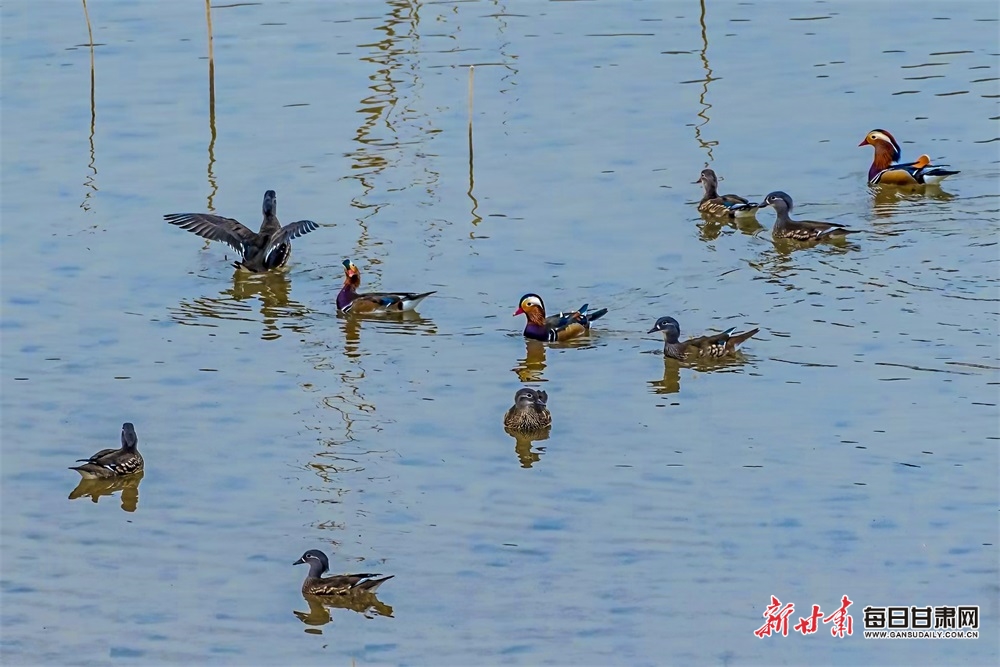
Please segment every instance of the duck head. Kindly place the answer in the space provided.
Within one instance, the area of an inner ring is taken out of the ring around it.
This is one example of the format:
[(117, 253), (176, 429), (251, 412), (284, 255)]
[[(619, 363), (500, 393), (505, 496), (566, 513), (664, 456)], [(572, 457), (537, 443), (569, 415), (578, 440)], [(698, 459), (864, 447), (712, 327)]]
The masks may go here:
[(704, 187), (707, 194), (716, 192), (718, 184), (718, 178), (714, 170), (707, 168), (701, 171), (699, 179), (694, 182), (694, 184), (702, 184)]
[(536, 294), (531, 293), (523, 295), (519, 302), (519, 306), (512, 316), (524, 314), (527, 318), (529, 322), (544, 325), (545, 317), (545, 308), (541, 297)]
[(874, 129), (869, 132), (859, 144), (859, 146), (870, 145), (874, 147), (877, 159), (881, 156), (887, 158), (892, 162), (898, 162), (901, 157), (901, 148), (891, 133), (883, 129)]
[(360, 272), (350, 259), (345, 259), (343, 262), (345, 273), (345, 284), (349, 284), (355, 287), (360, 286), (361, 279), (360, 276)]
[(662, 332), (665, 338), (668, 343), (677, 343), (680, 335), (680, 326), (676, 319), (672, 317), (666, 316), (658, 318), (653, 327), (646, 333)]
[(762, 208), (772, 206), (778, 214), (791, 212), (793, 206), (793, 202), (791, 197), (786, 193), (782, 191), (775, 191), (770, 193), (765, 197), (760, 206)]
[(274, 190), (269, 190), (265, 192), (262, 207), (264, 217), (276, 215), (276, 194)]
[(525, 410), (532, 409), (540, 411), (546, 408), (547, 402), (547, 392), (528, 388), (522, 388), (517, 391), (514, 398), (515, 407), (519, 410)]
[(127, 450), (134, 450), (137, 446), (138, 438), (132, 423), (124, 423), (122, 429), (121, 437), (122, 447)]
[(305, 552), (293, 565), (302, 564), (309, 564), (311, 573), (315, 572), (316, 577), (327, 571), (329, 567), (329, 562), (327, 556), (321, 551), (313, 549)]

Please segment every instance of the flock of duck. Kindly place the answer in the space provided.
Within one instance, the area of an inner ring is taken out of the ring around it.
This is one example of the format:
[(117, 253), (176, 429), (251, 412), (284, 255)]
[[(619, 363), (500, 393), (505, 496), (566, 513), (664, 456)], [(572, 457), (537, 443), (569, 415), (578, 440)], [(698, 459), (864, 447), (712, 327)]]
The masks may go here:
[[(320, 227), (309, 219), (282, 225), (277, 218), (277, 197), (273, 190), (266, 191), (262, 206), (263, 220), (257, 233), (234, 219), (206, 213), (181, 213), (164, 215), (165, 221), (210, 240), (223, 242), (240, 254), (235, 268), (257, 273), (283, 268), (291, 255), (291, 241)], [(772, 207), (776, 214), (771, 236), (805, 245), (842, 240), (846, 235), (860, 231), (835, 223), (791, 219), (793, 199), (783, 191), (770, 192), (760, 204), (732, 194), (718, 195), (718, 177), (712, 169), (704, 169), (697, 182), (705, 188), (697, 209), (705, 216), (724, 219), (755, 215), (761, 208)], [(872, 145), (875, 154), (868, 175), (869, 185), (912, 186), (932, 185), (958, 172), (943, 168), (948, 165), (932, 165), (929, 156), (923, 155), (913, 162), (900, 162), (902, 151), (892, 134), (882, 128), (870, 131), (858, 146)], [(548, 315), (542, 297), (531, 292), (522, 296), (514, 315), (525, 315), (524, 338), (548, 342), (566, 341), (588, 334), (591, 324), (609, 312), (606, 308), (590, 310), (588, 303), (575, 310)], [(411, 311), (434, 292), (382, 292), (360, 293), (361, 273), (350, 259), (343, 260), (344, 282), (336, 300), (337, 311), (347, 314), (389, 314)], [(664, 337), (664, 356), (680, 360), (701, 357), (717, 359), (738, 353), (738, 347), (760, 331), (756, 328), (737, 334), (734, 329), (680, 341), (680, 325), (674, 317), (660, 317), (648, 333), (661, 332)], [(370, 573), (323, 576), (329, 569), (328, 557), (320, 550), (308, 550), (295, 563), (310, 566), (301, 590), (305, 595), (326, 596), (367, 595), (393, 576)], [(118, 479), (142, 474), (143, 464), (133, 423), (122, 425), (120, 449), (103, 449), (73, 468), (85, 479)], [(528, 434), (546, 431), (552, 424), (545, 391), (525, 387), (515, 392), (514, 403), (504, 416), (504, 427), (514, 433)]]

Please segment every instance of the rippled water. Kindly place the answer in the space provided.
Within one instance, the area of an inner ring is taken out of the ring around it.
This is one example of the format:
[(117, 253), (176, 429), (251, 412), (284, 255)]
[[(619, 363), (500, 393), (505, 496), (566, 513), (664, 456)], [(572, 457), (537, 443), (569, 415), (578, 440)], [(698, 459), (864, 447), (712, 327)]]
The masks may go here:
[[(997, 661), (1000, 275), (998, 271), (998, 17), (996, 3), (783, 3), (599, 2), (229, 3), (212, 7), (212, 68), (201, 3), (89, 3), (93, 51), (82, 6), (16, 2), (3, 5), (2, 244), (2, 649), (5, 664), (210, 664), (773, 664), (778, 663), (993, 664)], [(234, 277), (231, 252), (162, 222), (164, 212), (215, 211), (256, 226), (262, 192), (277, 189), (282, 220), (315, 219), (323, 228), (298, 240), (287, 274)], [(721, 189), (757, 198), (776, 188), (793, 195), (797, 215), (863, 228), (847, 245), (793, 250), (770, 241), (771, 211), (739, 226), (705, 222), (696, 213), (698, 171), (709, 164), (722, 175)], [(975, 641), (869, 640), (860, 636), (865, 605), (981, 605), (981, 637)], [(855, 145), (874, 126), (893, 131), (910, 160), (924, 153), (963, 172), (928, 193), (872, 192), (864, 183), (872, 151)], [(330, 609), (299, 595), (303, 571), (290, 563), (310, 547), (329, 552), (333, 570), (392, 573), (374, 602)], [(689, 333), (760, 326), (741, 359), (714, 365), (665, 363), (649, 326), (668, 313)], [(590, 303), (611, 310), (586, 341), (548, 346), (524, 342), (513, 311), (525, 291), (542, 294), (553, 311)], [(344, 257), (354, 258), (371, 289), (438, 290), (415, 315), (398, 320), (349, 320), (334, 314)], [(792, 623), (817, 603), (829, 614), (844, 594), (853, 600), (854, 636), (754, 637), (771, 595), (796, 605)], [(122, 421), (135, 422), (147, 468), (140, 483), (77, 486), (72, 460), (115, 444)], [(516, 439), (503, 431), (502, 418), (521, 382), (545, 387), (555, 422), (547, 440)], [(476, 64), (470, 135), (469, 64)]]

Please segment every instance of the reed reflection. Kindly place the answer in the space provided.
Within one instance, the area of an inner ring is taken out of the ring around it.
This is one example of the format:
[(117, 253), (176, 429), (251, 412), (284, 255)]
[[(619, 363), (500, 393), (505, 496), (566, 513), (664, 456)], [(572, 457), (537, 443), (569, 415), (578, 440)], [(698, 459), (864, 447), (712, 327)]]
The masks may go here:
[(544, 373), (546, 366), (546, 345), (540, 341), (525, 339), (526, 352), (524, 358), (518, 360), (518, 365), (512, 369), (518, 376), (519, 380), (523, 383), (530, 383), (545, 382)]
[(359, 613), (370, 619), (377, 617), (384, 617), (393, 618), (393, 608), (379, 600), (375, 594), (366, 592), (359, 592), (351, 595), (335, 596), (326, 596), (302, 595), (309, 607), (308, 611), (293, 610), (294, 615), (307, 626), (318, 627), (332, 622), (331, 609), (344, 609)]
[(69, 495), (69, 500), (74, 500), (85, 496), (91, 499), (93, 503), (97, 503), (102, 496), (113, 496), (116, 492), (121, 492), (121, 509), (127, 512), (136, 512), (139, 498), (139, 484), (143, 478), (144, 472), (140, 471), (124, 477), (118, 477), (107, 479), (82, 479)]
[(86, 0), (82, 0), (83, 8), (88, 34), (88, 46), (90, 54), (90, 105), (91, 115), (89, 137), (89, 145), (90, 153), (88, 167), (91, 173), (87, 175), (83, 184), (85, 189), (85, 195), (80, 207), (87, 212), (91, 210), (91, 199), (98, 190), (96, 183), (97, 170), (96, 165), (95, 133), (96, 129), (96, 89), (95, 66), (95, 44)]
[(207, 31), (208, 63), (209, 93), (209, 118), (210, 140), (208, 146), (208, 153), (207, 176), (209, 188), (209, 193), (207, 197), (207, 210), (214, 211), (214, 198), (219, 190), (214, 172), (215, 156), (214, 152), (217, 135), (216, 126), (215, 102), (214, 66), (213, 32), (211, 10), (211, 0), (205, 0)]
[(707, 141), (702, 138), (702, 128), (706, 126), (710, 120), (708, 112), (713, 106), (706, 101), (709, 83), (715, 80), (707, 56), (708, 44), (706, 14), (706, 0), (700, 0), (700, 15), (699, 20), (701, 29), (702, 47), (699, 52), (705, 74), (702, 84), (702, 90), (699, 96), (699, 102), (703, 108), (696, 115), (703, 120), (695, 124), (694, 129), (696, 141), (707, 152), (706, 166), (710, 165), (714, 160), (712, 149), (719, 141)]
[(303, 305), (290, 298), (291, 281), (284, 271), (272, 271), (265, 273), (250, 273), (243, 271), (236, 271), (233, 276), (233, 286), (222, 291), (218, 297), (204, 297), (182, 300), (176, 308), (171, 309), (171, 318), (181, 324), (199, 326), (215, 326), (214, 320), (223, 320), (252, 322), (257, 321), (253, 314), (255, 308), (245, 301), (257, 299), (259, 303), (260, 322), (263, 326), (261, 338), (269, 341), (280, 338), (282, 329), (301, 334), (308, 330), (307, 316), (310, 311)]

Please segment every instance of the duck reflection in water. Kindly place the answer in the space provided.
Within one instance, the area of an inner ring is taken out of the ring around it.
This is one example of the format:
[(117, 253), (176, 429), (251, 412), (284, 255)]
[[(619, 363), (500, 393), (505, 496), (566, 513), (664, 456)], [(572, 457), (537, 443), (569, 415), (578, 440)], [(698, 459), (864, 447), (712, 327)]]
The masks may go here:
[(120, 477), (108, 479), (82, 479), (69, 495), (70, 501), (86, 496), (91, 498), (92, 502), (97, 503), (102, 496), (112, 496), (117, 492), (121, 491), (121, 509), (127, 512), (136, 512), (139, 498), (138, 487), (145, 473), (141, 471), (125, 477)]
[(542, 342), (535, 340), (525, 339), (526, 349), (526, 353), (523, 359), (518, 360), (518, 365), (512, 369), (518, 376), (521, 382), (525, 383), (538, 382), (544, 382), (544, 371), (546, 367), (546, 346)]
[(238, 271), (234, 273), (232, 287), (222, 291), (218, 297), (205, 297), (181, 301), (177, 308), (171, 310), (171, 317), (180, 324), (214, 326), (212, 320), (253, 321), (251, 304), (242, 303), (256, 297), (260, 303), (260, 313), (263, 330), (261, 337), (268, 340), (280, 338), (281, 328), (302, 334), (307, 328), (305, 319), (309, 312), (306, 307), (290, 298), (291, 282), (286, 272), (278, 271), (263, 273), (251, 273)]
[(332, 621), (331, 609), (347, 609), (361, 614), (370, 619), (380, 616), (393, 618), (393, 608), (379, 600), (374, 593), (361, 592), (348, 596), (322, 596), (302, 594), (309, 607), (308, 612), (293, 610), (294, 615), (307, 626), (322, 626)]
[(926, 199), (944, 202), (952, 201), (956, 196), (941, 189), (940, 185), (931, 184), (924, 185), (902, 186), (888, 186), (876, 185), (868, 186), (873, 198), (873, 212), (876, 217), (890, 217), (900, 212), (900, 204), (904, 202), (915, 202)]
[(362, 355), (360, 350), (361, 332), (363, 328), (373, 329), (391, 335), (437, 335), (437, 328), (435, 322), (431, 319), (422, 316), (414, 310), (396, 313), (387, 313), (374, 317), (366, 317), (350, 314), (338, 313), (344, 335), (344, 355), (350, 357), (357, 357)]
[(505, 430), (510, 436), (515, 438), (515, 452), (523, 468), (530, 468), (535, 463), (539, 461), (544, 448), (539, 448), (537, 452), (531, 449), (534, 442), (548, 439), (552, 420), (547, 404), (548, 397), (545, 391), (525, 387), (517, 391), (514, 398), (514, 403), (505, 414), (504, 421)]

